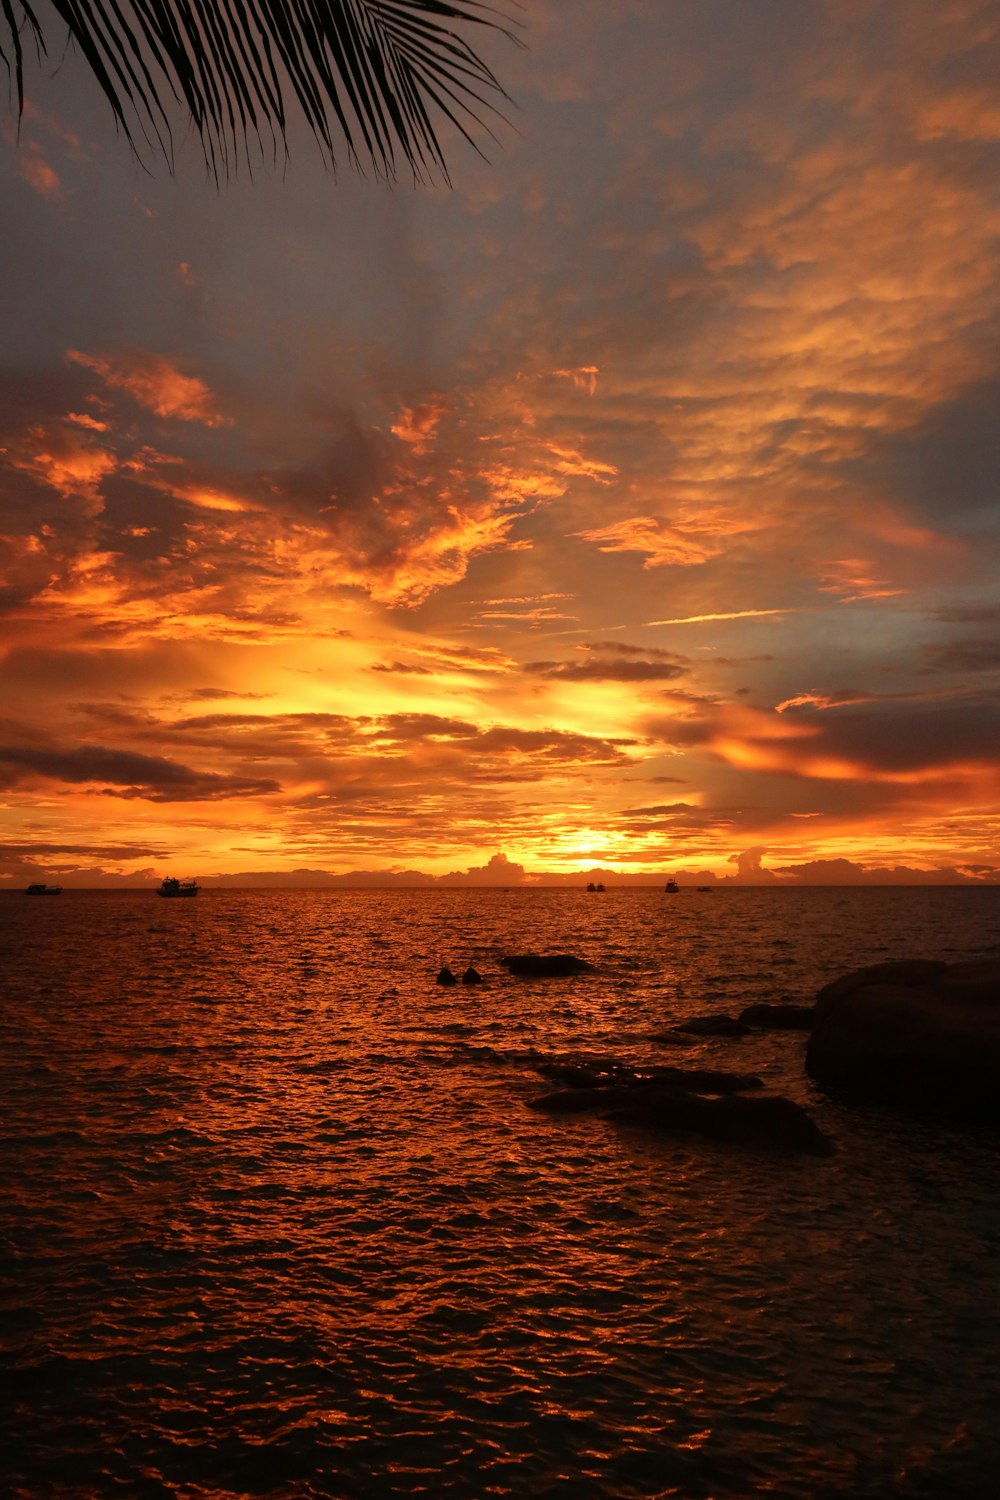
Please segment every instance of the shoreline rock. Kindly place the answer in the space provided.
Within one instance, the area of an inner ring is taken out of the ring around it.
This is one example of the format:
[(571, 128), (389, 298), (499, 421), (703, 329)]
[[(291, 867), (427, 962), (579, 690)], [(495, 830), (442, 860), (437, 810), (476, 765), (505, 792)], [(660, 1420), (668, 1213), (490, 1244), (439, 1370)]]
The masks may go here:
[(803, 1005), (787, 1003), (761, 1003), (748, 1006), (740, 1014), (738, 1020), (753, 1029), (766, 1030), (811, 1030), (817, 1018), (817, 1007), (813, 1005)]
[(874, 1102), (888, 1102), (986, 1120), (1000, 1120), (1000, 960), (949, 965), (941, 961), (912, 960), (886, 963), (854, 971), (822, 987), (817, 998), (817, 1018), (806, 1048), (806, 1070), (817, 1081)]

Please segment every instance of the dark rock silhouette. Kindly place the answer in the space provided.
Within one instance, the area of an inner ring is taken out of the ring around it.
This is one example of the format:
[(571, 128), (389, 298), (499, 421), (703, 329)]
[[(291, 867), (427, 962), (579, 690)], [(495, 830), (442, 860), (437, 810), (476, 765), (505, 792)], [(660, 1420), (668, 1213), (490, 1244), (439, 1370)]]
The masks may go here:
[(766, 1004), (762, 1003), (746, 1007), (740, 1014), (738, 1021), (755, 1029), (810, 1030), (815, 1022), (817, 1011), (815, 1006), (806, 1006), (794, 1004)]
[(654, 1034), (652, 1040), (676, 1040), (678, 1036), (696, 1035), (741, 1037), (749, 1031), (749, 1026), (742, 1020), (724, 1013), (711, 1013), (691, 1018), (673, 1027), (663, 1033)]
[(949, 965), (925, 959), (875, 965), (838, 978), (818, 992), (817, 1018), (806, 1049), (806, 1070), (817, 1080), (871, 1100), (901, 1103), (912, 1107), (938, 1109), (973, 1118), (1000, 1119), (1000, 960)]
[(443, 966), (436, 976), (436, 982), (441, 985), (446, 986), (454, 986), (458, 982), (456, 977), (449, 967)]
[(635, 1091), (623, 1107), (614, 1111), (612, 1118), (633, 1122), (658, 1131), (689, 1131), (733, 1144), (779, 1152), (804, 1152), (829, 1156), (834, 1148), (806, 1111), (782, 1095), (748, 1098), (738, 1095), (715, 1098), (658, 1090)]
[(665, 1086), (702, 1093), (725, 1094), (762, 1088), (762, 1080), (756, 1075), (709, 1069), (692, 1069), (666, 1065), (655, 1065), (638, 1070), (608, 1059), (594, 1059), (584, 1063), (551, 1061), (538, 1064), (537, 1071), (542, 1075), (562, 1084), (569, 1089), (583, 1089), (613, 1086), (636, 1087)]
[(462, 985), (473, 985), (482, 983), (482, 977), (474, 967), (471, 966), (466, 969), (462, 976)]
[(593, 964), (569, 954), (523, 954), (508, 957), (501, 960), (502, 965), (512, 974), (524, 977), (564, 977), (595, 970)]
[(638, 1125), (658, 1132), (698, 1134), (719, 1141), (782, 1153), (800, 1151), (824, 1156), (833, 1150), (831, 1143), (802, 1108), (787, 1098), (776, 1096), (746, 1098), (738, 1094), (712, 1096), (652, 1079), (635, 1084), (616, 1084), (609, 1087), (578, 1087), (552, 1092), (532, 1101), (531, 1107), (546, 1113), (567, 1115), (597, 1111), (612, 1121)]

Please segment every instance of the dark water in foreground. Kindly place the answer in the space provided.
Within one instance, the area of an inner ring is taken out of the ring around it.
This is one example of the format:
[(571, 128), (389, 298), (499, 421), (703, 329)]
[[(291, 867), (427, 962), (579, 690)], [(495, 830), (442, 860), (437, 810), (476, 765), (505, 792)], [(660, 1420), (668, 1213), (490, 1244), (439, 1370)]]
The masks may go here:
[[(1, 1320), (8, 1374), (0, 1435), (0, 1494), (13, 1497), (469, 1497), (906, 1497), (990, 1497), (999, 1472), (997, 1139), (826, 1100), (803, 1075), (800, 1033), (658, 1049), (647, 1035), (688, 1013), (811, 994), (817, 983), (858, 963), (914, 953), (956, 959), (1000, 952), (1000, 891), (963, 889), (686, 892), (208, 892), (188, 903), (137, 893), (66, 892), (59, 899), (0, 898)], [(589, 1117), (554, 1121), (525, 1107), (545, 1086), (531, 1068), (538, 1054), (597, 1054), (753, 1070), (806, 1106), (838, 1145), (832, 1159), (775, 1159), (692, 1139), (657, 1139)], [(574, 980), (516, 981), (497, 966), (503, 952), (568, 949), (598, 962), (601, 971)], [(481, 990), (441, 990), (432, 980), (441, 962), (483, 971)]]

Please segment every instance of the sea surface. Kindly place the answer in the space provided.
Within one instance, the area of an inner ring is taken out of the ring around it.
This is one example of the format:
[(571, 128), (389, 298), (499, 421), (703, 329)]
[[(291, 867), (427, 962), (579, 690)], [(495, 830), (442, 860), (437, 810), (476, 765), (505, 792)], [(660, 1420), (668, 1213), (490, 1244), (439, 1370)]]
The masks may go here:
[[(777, 1000), (810, 1001), (818, 984), (863, 963), (914, 955), (958, 960), (1000, 953), (1000, 889), (965, 888), (682, 891), (624, 890), (205, 891), (194, 901), (162, 901), (154, 893), (65, 891), (59, 899), (0, 896), (0, 1310), (5, 1378), (0, 1431), (0, 1494), (13, 1500), (441, 1497), (834, 1500), (990, 1499), (1000, 1487), (998, 1136), (825, 1097), (804, 1075), (801, 1032), (661, 1046), (650, 1035), (691, 1014)], [(588, 1115), (553, 1119), (528, 1107), (549, 1085), (534, 1070), (544, 1059), (594, 1056), (750, 1070), (806, 1107), (837, 1147), (831, 1158), (776, 1156), (688, 1137), (659, 1137)], [(568, 950), (598, 965), (575, 979), (517, 980), (499, 966), (505, 953)], [(441, 964), (480, 969), (482, 987), (441, 989), (434, 978)]]

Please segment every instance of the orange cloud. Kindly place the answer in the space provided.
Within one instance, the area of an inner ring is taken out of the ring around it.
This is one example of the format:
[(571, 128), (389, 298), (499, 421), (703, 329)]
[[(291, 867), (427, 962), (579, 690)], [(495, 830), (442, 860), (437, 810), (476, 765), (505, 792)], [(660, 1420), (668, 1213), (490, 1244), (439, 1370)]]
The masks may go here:
[(161, 417), (200, 423), (210, 428), (225, 425), (226, 419), (216, 410), (215, 399), (206, 384), (197, 377), (185, 375), (166, 357), (140, 352), (108, 359), (70, 349), (66, 355), (71, 362), (94, 370), (108, 386), (124, 391), (141, 405)]
[(108, 450), (84, 441), (76, 434), (64, 427), (53, 426), (50, 430), (39, 427), (31, 428), (17, 443), (7, 450), (7, 460), (13, 468), (50, 487), (65, 498), (76, 498), (84, 501), (89, 512), (96, 515), (103, 506), (101, 485), (104, 478), (115, 471), (118, 465), (117, 457)]
[(66, 417), (67, 421), (90, 430), (103, 432), (108, 430), (109, 424), (84, 413), (69, 412)]
[(44, 159), (37, 144), (33, 142), (27, 142), (21, 147), (17, 157), (17, 169), (20, 176), (37, 193), (42, 197), (51, 198), (58, 194), (60, 187), (60, 181), (56, 173)]
[(391, 430), (394, 436), (411, 447), (415, 453), (423, 453), (432, 442), (442, 417), (447, 409), (445, 403), (439, 399), (432, 399), (414, 408), (402, 407), (392, 425)]
[(574, 533), (583, 540), (595, 543), (602, 552), (638, 552), (646, 554), (642, 566), (647, 569), (668, 566), (690, 567), (702, 564), (719, 555), (721, 547), (686, 536), (652, 517), (639, 515), (610, 525)]
[(591, 397), (596, 393), (597, 379), (600, 372), (598, 365), (587, 365), (572, 369), (559, 369), (552, 372), (555, 377), (569, 379), (577, 389), (585, 390)]
[(841, 559), (827, 562), (820, 575), (825, 581), (819, 584), (820, 591), (836, 595), (846, 603), (893, 597), (906, 592), (905, 589), (891, 587), (886, 580), (877, 578), (874, 574), (871, 562), (863, 559)]

